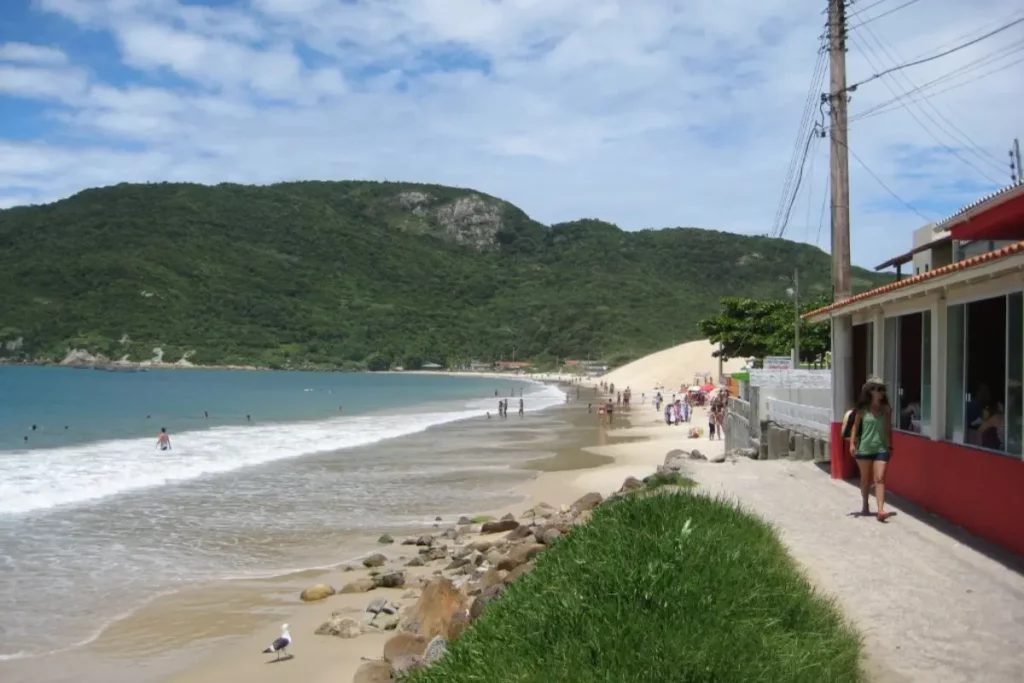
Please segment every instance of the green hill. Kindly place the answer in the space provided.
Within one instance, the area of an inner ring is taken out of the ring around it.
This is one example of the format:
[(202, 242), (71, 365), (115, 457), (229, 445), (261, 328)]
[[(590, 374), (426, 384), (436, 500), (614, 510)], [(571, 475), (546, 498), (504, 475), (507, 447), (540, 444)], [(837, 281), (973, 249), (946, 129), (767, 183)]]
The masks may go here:
[[(700, 336), (695, 322), (715, 312), (719, 296), (783, 297), (794, 266), (799, 266), (804, 297), (829, 291), (829, 256), (814, 247), (781, 240), (691, 228), (627, 232), (595, 219), (543, 226), (509, 203), (471, 190), (430, 185), (366, 182), (301, 182), (266, 186), (170, 184), (123, 185), (85, 191), (54, 204), (0, 210), (0, 355), (38, 361), (62, 358), (71, 347), (136, 360), (150, 358), (158, 346), (170, 362), (188, 353), (192, 362), (254, 364), (274, 367), (382, 365), (386, 362), (491, 360), (510, 357), (548, 359), (570, 356), (637, 355)], [(855, 268), (855, 283), (859, 290), (885, 280)]]

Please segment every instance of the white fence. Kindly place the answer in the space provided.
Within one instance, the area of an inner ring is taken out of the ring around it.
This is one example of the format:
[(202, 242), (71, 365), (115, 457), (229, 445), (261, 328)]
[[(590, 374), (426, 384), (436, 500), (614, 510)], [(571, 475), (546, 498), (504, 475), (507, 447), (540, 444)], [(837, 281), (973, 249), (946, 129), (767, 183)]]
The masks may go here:
[(810, 406), (794, 403), (768, 397), (766, 419), (782, 425), (788, 425), (824, 435), (826, 437), (830, 436), (831, 414), (831, 409)]

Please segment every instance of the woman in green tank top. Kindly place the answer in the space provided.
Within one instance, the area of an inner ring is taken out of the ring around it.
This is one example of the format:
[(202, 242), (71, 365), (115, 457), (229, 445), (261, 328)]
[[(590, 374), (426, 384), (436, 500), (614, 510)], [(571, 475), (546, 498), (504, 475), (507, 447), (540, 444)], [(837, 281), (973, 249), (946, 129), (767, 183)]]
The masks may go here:
[(880, 379), (872, 378), (863, 386), (856, 410), (856, 415), (850, 441), (850, 452), (857, 462), (860, 473), (862, 504), (862, 515), (870, 515), (869, 502), (871, 483), (875, 484), (875, 493), (878, 504), (877, 519), (883, 522), (890, 516), (885, 510), (885, 471), (892, 452), (891, 427), (891, 408), (887, 398), (885, 385)]

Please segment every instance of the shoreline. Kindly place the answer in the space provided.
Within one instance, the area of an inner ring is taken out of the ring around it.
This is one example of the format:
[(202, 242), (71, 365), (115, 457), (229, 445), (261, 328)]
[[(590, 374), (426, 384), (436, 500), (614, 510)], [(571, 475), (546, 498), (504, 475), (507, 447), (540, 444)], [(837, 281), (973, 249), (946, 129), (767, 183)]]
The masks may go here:
[[(517, 503), (480, 512), (494, 520), (506, 515), (519, 516), (542, 502), (559, 509), (594, 491), (605, 497), (619, 490), (626, 477), (643, 477), (654, 473), (670, 449), (697, 446), (706, 453), (724, 452), (724, 442), (686, 438), (686, 432), (666, 426), (649, 406), (638, 406), (629, 416), (629, 423), (609, 429), (601, 426), (592, 443), (579, 449), (595, 459), (589, 466), (553, 471), (539, 470), (535, 476), (514, 488), (523, 498)], [(380, 569), (405, 571), (406, 585), (399, 589), (377, 588), (369, 592), (339, 593), (317, 602), (301, 603), (293, 580), (293, 592), (282, 597), (288, 604), (280, 618), (291, 625), (297, 656), (281, 666), (289, 666), (288, 678), (312, 682), (349, 681), (365, 661), (380, 659), (385, 642), (394, 635), (393, 631), (365, 632), (353, 639), (316, 635), (312, 632), (335, 613), (345, 612), (357, 620), (371, 600), (382, 597), (402, 608), (413, 604), (418, 583), (439, 575), (449, 576), (443, 564), (421, 567), (406, 567), (407, 554), (415, 556), (416, 548), (402, 545), (396, 534), (396, 544), (378, 545), (371, 551), (385, 555), (389, 561)], [(170, 683), (212, 683), (225, 680), (244, 680), (256, 683), (281, 680), (278, 667), (265, 667), (268, 656), (257, 654), (278, 634), (280, 621), (269, 622), (166, 679)], [(324, 583), (338, 589), (371, 577), (371, 571), (356, 562), (304, 577), (309, 585)], [(484, 535), (477, 530), (462, 537), (466, 543), (500, 539), (505, 533)], [(456, 525), (455, 518), (438, 521), (427, 533), (435, 536)]]

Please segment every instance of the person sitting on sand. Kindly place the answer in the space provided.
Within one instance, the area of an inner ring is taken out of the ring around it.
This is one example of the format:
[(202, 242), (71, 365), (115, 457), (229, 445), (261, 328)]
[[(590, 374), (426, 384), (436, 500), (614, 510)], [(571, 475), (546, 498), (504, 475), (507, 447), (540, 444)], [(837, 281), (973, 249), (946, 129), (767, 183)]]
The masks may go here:
[(165, 428), (161, 428), (161, 431), (158, 437), (157, 446), (160, 450), (165, 451), (171, 449), (171, 444), (169, 436)]

